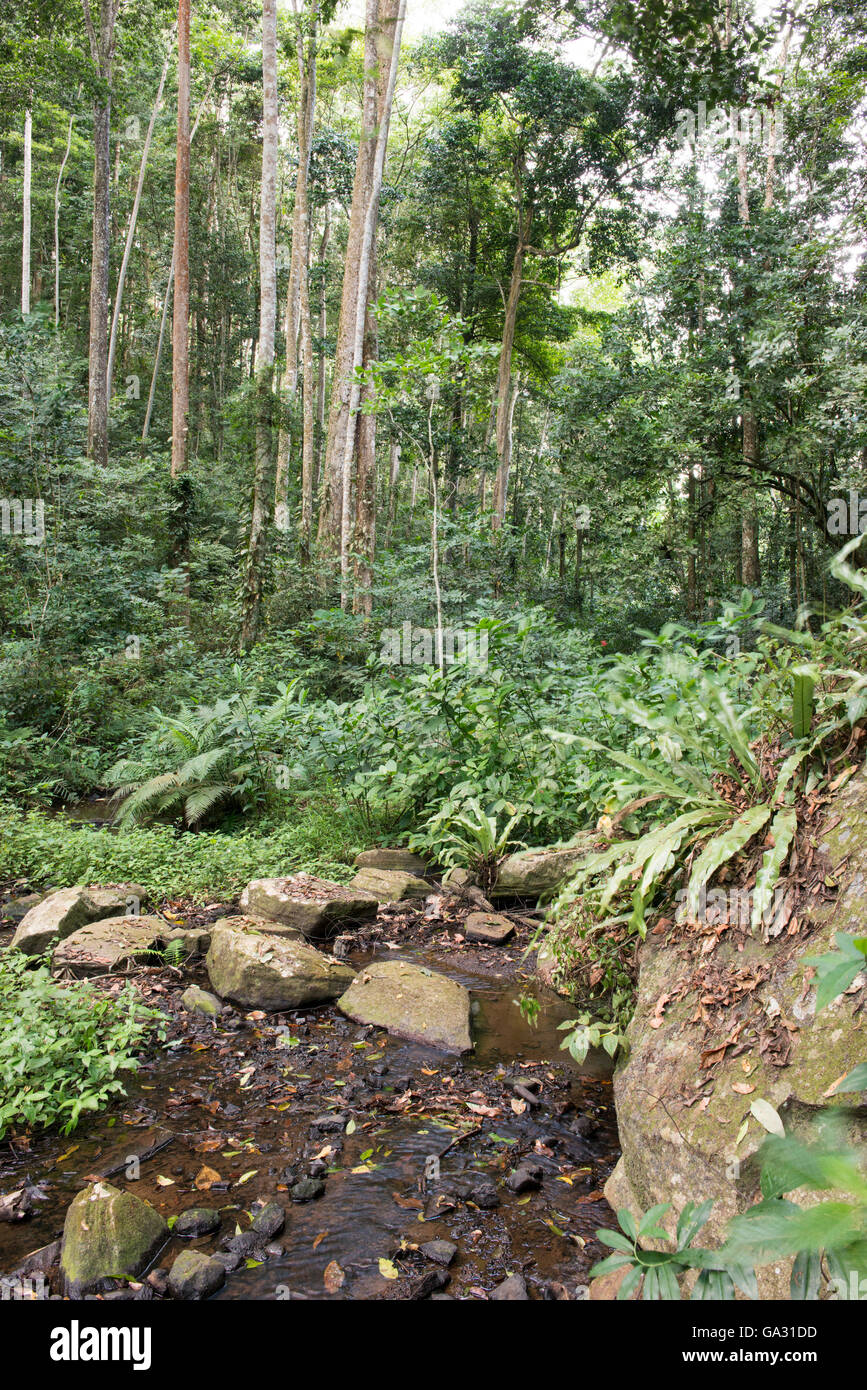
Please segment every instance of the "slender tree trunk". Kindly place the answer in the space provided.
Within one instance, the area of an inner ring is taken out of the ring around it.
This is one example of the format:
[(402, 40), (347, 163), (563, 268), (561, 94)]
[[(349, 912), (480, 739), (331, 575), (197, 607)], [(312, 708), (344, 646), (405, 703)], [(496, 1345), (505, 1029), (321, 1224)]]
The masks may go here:
[(31, 201), (32, 179), (32, 113), (29, 106), (25, 114), (23, 159), (22, 238), (21, 316), (29, 315), (31, 307)]
[(256, 639), (260, 621), (270, 503), (273, 489), (272, 426), (272, 399), (277, 307), (276, 280), (276, 192), (278, 144), (277, 55), (276, 0), (263, 0), (262, 37), (263, 63), (263, 133), (259, 252), (260, 278), (260, 321), (255, 363), (257, 395), (257, 416), (252, 510), (243, 597), (240, 642), (242, 650), (247, 650)]
[[(309, 15), (306, 53), (300, 11), (293, 0), (296, 16), (296, 57), (299, 80), (299, 93), (296, 126), (298, 154), (293, 221), (290, 273), (286, 312), (286, 365), (283, 382), (285, 408), (290, 411), (297, 398), (299, 348), (303, 378), (301, 513), (300, 534), (302, 558), (307, 561), (310, 555), (313, 503), (313, 432), (312, 329), (310, 317), (309, 278), (310, 228), (308, 186), (315, 116), (317, 40), (317, 5), (313, 4)], [(283, 424), (279, 438), (275, 492), (275, 519), (281, 531), (289, 528), (288, 508), (291, 426), (291, 420)]]
[(172, 444), (171, 473), (175, 480), (185, 471), (189, 407), (189, 297), (190, 293), (189, 246), (190, 108), (190, 0), (179, 0), (178, 19), (178, 99), (174, 239), (173, 263), (175, 275), (173, 311)]
[(511, 458), (511, 428), (515, 399), (511, 393), (513, 352), (517, 315), (523, 281), (523, 271), (526, 246), (532, 222), (532, 209), (528, 209), (519, 218), (517, 243), (514, 254), (509, 289), (505, 307), (504, 323), (498, 369), (496, 420), (496, 442), (498, 465), (494, 486), (492, 527), (499, 530), (505, 519), (507, 481)]
[(135, 234), (145, 176), (155, 123), (162, 101), (162, 97), (170, 62), (170, 55), (167, 55), (164, 64), (143, 147), (135, 196), (129, 222), (122, 261), (115, 292), (108, 354), (107, 375), (107, 395), (110, 402), (112, 396), (113, 378), (119, 320), (127, 271)]
[(55, 270), (55, 291), (54, 295), (55, 309), (55, 330), (59, 329), (60, 311), (60, 243), (59, 230), (60, 208), (60, 195), (64, 173), (70, 154), (74, 119), (74, 115), (70, 115), (65, 151), (61, 163), (55, 187), (54, 204), (54, 248)]
[[(147, 441), (151, 420), (167, 322), (168, 308), (171, 301), (175, 272), (175, 254), (173, 250), (163, 302), (160, 326), (142, 434), (142, 443)], [(213, 77), (204, 98), (198, 110), (190, 135), (190, 148), (194, 139), (202, 113), (205, 108), (214, 81)]]
[[(375, 241), (385, 157), (406, 6), (406, 0), (400, 0), (394, 16), (394, 0), (382, 0), (377, 20), (376, 46), (380, 77), (385, 70), (388, 74), (384, 90), (377, 93), (378, 132), (369, 184), (361, 239), (349, 380), (348, 406), (341, 473), (341, 511), (340, 552), (342, 604), (348, 606), (351, 521), (352, 462), (358, 433), (359, 490), (365, 496), (361, 506), (366, 507), (370, 484), (370, 475), (375, 465), (375, 440), (372, 423), (362, 431), (357, 430), (361, 395), (359, 372), (365, 362), (365, 337), (371, 344), (372, 334), (366, 332), (372, 288), (375, 281)], [(385, 31), (394, 17), (394, 28), (392, 36)], [(369, 550), (364, 558), (372, 565), (372, 554)], [(372, 533), (368, 531), (368, 545), (372, 540)]]
[[(363, 362), (365, 316), (372, 289), (373, 245), (378, 214), (379, 194), (393, 92), (391, 69), (396, 74), (406, 0), (367, 0), (365, 22), (365, 68), (361, 135), (356, 164), (338, 328), (319, 521), (319, 541), (326, 551), (340, 556), (346, 602), (351, 508), (352, 462), (357, 424), (358, 395), (353, 373)], [(381, 157), (378, 177), (376, 172), (379, 153)], [(355, 388), (355, 407), (350, 403)]]
[(99, 0), (98, 25), (94, 20), (90, 0), (82, 0), (92, 60), (102, 87), (108, 94), (97, 97), (93, 106), (94, 144), (93, 224), (90, 287), (88, 411), (88, 454), (98, 466), (106, 467), (108, 462), (108, 410), (107, 377), (110, 252), (110, 137), (111, 85), (116, 36), (116, 20), (122, 0)]

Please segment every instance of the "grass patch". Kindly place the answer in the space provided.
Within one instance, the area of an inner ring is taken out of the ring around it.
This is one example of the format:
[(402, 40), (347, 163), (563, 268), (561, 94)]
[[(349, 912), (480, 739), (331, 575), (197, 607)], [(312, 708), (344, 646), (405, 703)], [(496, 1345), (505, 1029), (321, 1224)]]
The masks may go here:
[(168, 826), (111, 830), (68, 821), (40, 810), (25, 811), (7, 803), (0, 804), (0, 877), (26, 880), (34, 885), (69, 886), (78, 883), (140, 882), (154, 898), (187, 897), (197, 900), (234, 897), (251, 878), (281, 876), (303, 870), (342, 882), (352, 877), (353, 855), (376, 840), (376, 830), (353, 809), (330, 803), (298, 803), (292, 807), (290, 816), (232, 830), (185, 833)]

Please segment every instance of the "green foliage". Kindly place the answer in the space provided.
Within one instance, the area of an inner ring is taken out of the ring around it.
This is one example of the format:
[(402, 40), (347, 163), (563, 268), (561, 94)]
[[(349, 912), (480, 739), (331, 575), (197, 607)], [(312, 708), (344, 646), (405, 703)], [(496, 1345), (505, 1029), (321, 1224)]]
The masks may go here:
[(203, 902), (235, 896), (249, 879), (264, 875), (279, 876), (304, 869), (338, 881), (347, 881), (353, 873), (349, 866), (355, 853), (373, 838), (370, 825), (352, 808), (323, 798), (313, 801), (300, 800), (280, 816), (246, 827), (229, 827), (222, 831), (179, 832), (169, 826), (112, 830), (70, 823), (37, 810), (27, 812), (8, 804), (0, 804), (0, 876), (28, 879), (33, 885), (138, 881), (156, 898), (188, 896)]
[[(801, 1300), (818, 1298), (824, 1269), (842, 1298), (861, 1296), (851, 1292), (853, 1277), (856, 1291), (867, 1273), (867, 1188), (860, 1157), (840, 1142), (834, 1125), (828, 1120), (809, 1144), (792, 1136), (769, 1136), (758, 1151), (763, 1199), (730, 1221), (724, 1242), (716, 1251), (697, 1248), (691, 1244), (711, 1214), (713, 1201), (686, 1205), (679, 1216), (674, 1245), (659, 1221), (672, 1204), (657, 1204), (636, 1224), (629, 1210), (617, 1211), (621, 1231), (597, 1230), (597, 1238), (616, 1252), (592, 1268), (593, 1277), (627, 1268), (617, 1298), (626, 1298), (640, 1287), (642, 1299), (680, 1299), (679, 1279), (689, 1271), (699, 1270), (690, 1298), (732, 1300), (737, 1289), (753, 1300), (758, 1296), (755, 1269), (794, 1256), (790, 1297)], [(813, 1194), (836, 1189), (849, 1197), (800, 1205), (784, 1195), (804, 1189)], [(669, 1249), (649, 1249), (643, 1241), (665, 1242)]]
[(83, 1113), (97, 1111), (113, 1098), (125, 1093), (123, 1075), (136, 1072), (138, 1055), (152, 1037), (164, 1037), (161, 1013), (145, 1007), (132, 986), (127, 986), (117, 995), (104, 994), (87, 983), (57, 984), (46, 967), (33, 967), (30, 961), (15, 951), (0, 952), (0, 1138), (16, 1128), (40, 1129), (59, 1124), (64, 1134), (76, 1128)]

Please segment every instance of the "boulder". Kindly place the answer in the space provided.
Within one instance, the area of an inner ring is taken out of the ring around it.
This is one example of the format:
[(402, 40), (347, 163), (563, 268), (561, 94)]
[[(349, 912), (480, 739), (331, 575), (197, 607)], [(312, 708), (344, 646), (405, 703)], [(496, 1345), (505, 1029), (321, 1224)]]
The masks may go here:
[(244, 889), (240, 899), (242, 911), (253, 917), (301, 932), (304, 936), (315, 939), (333, 935), (341, 923), (366, 921), (376, 916), (379, 901), (372, 894), (300, 872), (291, 877), (253, 880)]
[(364, 893), (373, 895), (378, 903), (395, 902), (410, 899), (422, 899), (432, 892), (431, 886), (424, 880), (404, 871), (367, 867), (361, 869), (352, 881), (350, 887)]
[(0, 905), (0, 920), (17, 925), (29, 912), (43, 901), (48, 894), (31, 893), (21, 897), (9, 899)]
[(464, 928), (464, 936), (469, 941), (500, 945), (504, 944), (514, 933), (514, 924), (507, 918), (499, 914), (493, 914), (478, 912), (473, 912), (467, 917)]
[(356, 867), (360, 869), (370, 868), (401, 872), (413, 875), (423, 875), (427, 869), (425, 861), (417, 855), (408, 850), (397, 848), (373, 848), (358, 854), (354, 861)]
[(141, 903), (147, 896), (144, 888), (134, 882), (109, 886), (78, 886), (53, 892), (28, 911), (19, 923), (10, 945), (29, 955), (39, 955), (83, 926), (104, 919), (137, 912)]
[(219, 1229), (221, 1224), (220, 1212), (212, 1208), (198, 1207), (193, 1207), (187, 1209), (179, 1215), (172, 1229), (173, 1235), (189, 1238), (196, 1238), (213, 1233)]
[(355, 1022), (385, 1028), (389, 1033), (450, 1052), (462, 1053), (473, 1049), (470, 1034), (470, 995), (464, 987), (451, 979), (422, 967), (398, 960), (371, 964), (358, 974), (350, 987), (338, 1001), (338, 1007)]
[(587, 834), (576, 838), (569, 844), (527, 849), (508, 856), (500, 865), (496, 881), (491, 890), (491, 895), (496, 898), (513, 897), (543, 899), (550, 899), (590, 853), (596, 836)]
[[(683, 989), (701, 960), (689, 955), (686, 942), (670, 945), (651, 935), (642, 947), (636, 1009), (628, 1031), (629, 1053), (615, 1073), (614, 1090), (622, 1154), (604, 1190), (612, 1208), (627, 1207), (636, 1216), (660, 1201), (674, 1204), (660, 1223), (672, 1232), (684, 1204), (714, 1198), (714, 1208), (697, 1244), (713, 1246), (721, 1242), (728, 1219), (760, 1200), (758, 1150), (767, 1133), (750, 1111), (751, 1102), (763, 1099), (776, 1109), (787, 1131), (806, 1138), (822, 1110), (850, 1106), (854, 1097), (830, 1093), (835, 1083), (867, 1055), (863, 983), (816, 1014), (814, 985), (806, 957), (829, 952), (836, 931), (863, 934), (867, 911), (867, 774), (862, 770), (832, 802), (818, 848), (840, 889), (836, 903), (826, 903), (801, 916), (798, 931), (765, 942), (757, 931), (739, 951), (724, 933), (711, 957), (718, 991), (740, 971), (752, 971), (759, 981), (730, 1006), (709, 1037), (699, 1021), (695, 988)], [(760, 1298), (789, 1298), (790, 1261), (781, 1261), (758, 1270)], [(863, 1112), (849, 1111), (847, 1121), (850, 1143), (864, 1145), (867, 1135)], [(728, 1048), (712, 1067), (702, 1068), (702, 1052), (723, 1043), (737, 1026), (737, 1046)], [(789, 1196), (800, 1205), (811, 1206), (819, 1197), (801, 1189)], [(694, 1103), (701, 1087), (704, 1100)]]
[(505, 1279), (502, 1283), (495, 1288), (490, 1295), (490, 1299), (494, 1301), (529, 1301), (529, 1296), (524, 1278), (519, 1274), (513, 1274)]
[(217, 996), (195, 985), (190, 985), (181, 996), (181, 1003), (187, 1011), (199, 1013), (209, 1017), (218, 1017), (224, 1010), (224, 1004)]
[(125, 916), (107, 918), (78, 929), (55, 946), (52, 956), (52, 969), (56, 972), (64, 970), (78, 977), (115, 973), (133, 963), (158, 964), (158, 959), (151, 953), (162, 952), (173, 939), (182, 941), (184, 958), (196, 954), (201, 944), (200, 933), (169, 928), (162, 919), (155, 916)]
[(101, 1290), (106, 1280), (137, 1276), (145, 1270), (168, 1237), (168, 1227), (163, 1218), (146, 1202), (128, 1192), (121, 1191), (105, 1181), (100, 1180), (83, 1189), (72, 1202), (66, 1213), (61, 1249), (61, 1265), (67, 1292), (71, 1298), (80, 1298), (84, 1293)]
[(225, 1283), (226, 1271), (224, 1264), (200, 1251), (187, 1250), (182, 1252), (176, 1257), (168, 1277), (168, 1291), (173, 1298), (184, 1300), (196, 1300), (206, 1298), (216, 1292)]
[(215, 925), (206, 961), (207, 970), (212, 987), (219, 996), (247, 1008), (276, 1012), (328, 1001), (340, 994), (352, 981), (354, 973), (350, 968), (297, 939), (278, 936), (256, 930), (254, 926), (222, 922)]

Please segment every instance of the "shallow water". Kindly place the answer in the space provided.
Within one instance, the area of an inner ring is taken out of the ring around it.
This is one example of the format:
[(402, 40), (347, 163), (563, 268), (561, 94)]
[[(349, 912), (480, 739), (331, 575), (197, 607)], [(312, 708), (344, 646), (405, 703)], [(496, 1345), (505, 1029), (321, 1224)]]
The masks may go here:
[[(412, 1247), (442, 1237), (458, 1244), (449, 1293), (480, 1298), (510, 1272), (523, 1270), (536, 1297), (552, 1279), (574, 1291), (602, 1251), (592, 1234), (611, 1217), (600, 1190), (617, 1153), (608, 1057), (592, 1056), (580, 1070), (561, 1049), (558, 1027), (572, 1008), (528, 974), (526, 983), (498, 974), (496, 952), (463, 955), (436, 949), (379, 950), (351, 957), (358, 967), (375, 958), (408, 958), (454, 977), (473, 993), (475, 1051), (462, 1060), (351, 1024), (332, 1007), (290, 1015), (284, 1035), (274, 1031), (279, 1019), (244, 1020), (233, 1030), (201, 1023), (181, 1011), (175, 1045), (142, 1070), (121, 1105), (84, 1123), (67, 1139), (55, 1135), (35, 1140), (29, 1152), (0, 1149), (0, 1191), (10, 1191), (25, 1178), (44, 1185), (46, 1199), (27, 1221), (0, 1226), (0, 1272), (10, 1272), (27, 1253), (59, 1236), (66, 1207), (84, 1183), (171, 1134), (167, 1148), (110, 1178), (153, 1204), (167, 1219), (193, 1205), (219, 1207), (224, 1219), (220, 1233), (191, 1243), (211, 1253), (225, 1236), (246, 1228), (254, 1200), (276, 1200), (288, 1210), (281, 1255), (231, 1274), (217, 1299), (270, 1299), (294, 1296), (365, 1299), (412, 1296), (412, 1283), (431, 1267)], [(501, 1205), (490, 1212), (458, 1200), (451, 1211), (434, 1206), (451, 1185), (486, 1174), (498, 1181), (516, 1165), (518, 1154), (541, 1164), (545, 1173), (541, 1190), (518, 1196), (499, 1186)], [(324, 1196), (308, 1204), (293, 1203), (281, 1179), (287, 1166), (301, 1178), (311, 1157), (334, 1144)], [(511, 1082), (522, 1075), (542, 1080), (542, 1105), (513, 1113)], [(352, 1114), (354, 1133), (311, 1132), (312, 1119), (338, 1108)], [(442, 1157), (440, 1183), (426, 1181), (425, 1164), (476, 1122), (481, 1126)], [(537, 995), (541, 1005), (536, 1028), (525, 1022), (514, 1002), (521, 989)], [(577, 1115), (591, 1116), (597, 1128), (590, 1139), (577, 1136), (569, 1127)], [(195, 1177), (205, 1165), (219, 1174), (219, 1186), (197, 1191)], [(171, 1238), (156, 1263), (166, 1267), (189, 1241)], [(385, 1278), (379, 1260), (392, 1261), (400, 1279)], [(495, 1118), (470, 1110), (472, 1104), (498, 1110)], [(344, 1277), (336, 1288), (334, 1261)]]

